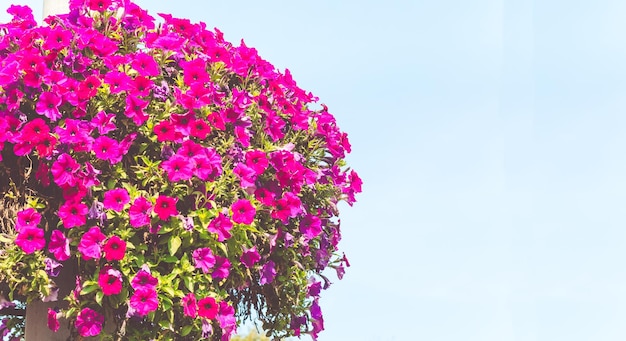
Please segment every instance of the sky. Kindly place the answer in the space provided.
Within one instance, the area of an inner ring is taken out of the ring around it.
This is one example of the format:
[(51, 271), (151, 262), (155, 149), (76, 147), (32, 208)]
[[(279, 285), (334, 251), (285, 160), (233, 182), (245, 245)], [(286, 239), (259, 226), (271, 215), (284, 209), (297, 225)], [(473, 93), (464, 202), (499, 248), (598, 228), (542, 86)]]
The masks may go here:
[[(347, 160), (364, 181), (363, 191), (354, 207), (341, 206), (343, 240), (340, 245), (352, 264), (343, 280), (335, 282), (322, 298), (326, 329), (319, 341), (373, 340), (483, 341), (626, 340), (626, 37), (626, 2), (606, 0), (531, 1), (489, 0), (387, 1), (351, 0), (283, 1), (141, 0), (136, 2), (152, 14), (164, 12), (219, 28), (232, 43), (242, 39), (281, 70), (288, 68), (300, 86), (320, 97), (350, 137), (353, 151)], [(41, 17), (41, 0), (0, 0), (2, 12), (12, 3), (31, 5)]]

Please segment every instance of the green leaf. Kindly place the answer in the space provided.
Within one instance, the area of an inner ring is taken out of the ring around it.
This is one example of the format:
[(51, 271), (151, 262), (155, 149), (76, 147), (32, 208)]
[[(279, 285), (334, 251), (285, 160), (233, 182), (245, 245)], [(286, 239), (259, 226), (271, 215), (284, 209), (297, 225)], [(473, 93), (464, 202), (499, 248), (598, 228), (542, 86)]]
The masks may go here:
[(95, 284), (91, 285), (88, 285), (83, 287), (80, 293), (80, 295), (86, 295), (98, 289), (99, 287), (99, 285)]
[(182, 328), (180, 335), (184, 337), (185, 336), (189, 334), (192, 331), (193, 327), (192, 325), (187, 325)]
[(168, 246), (170, 255), (172, 256), (177, 252), (179, 248), (182, 244), (181, 238), (178, 236), (174, 236), (170, 238), (168, 242)]

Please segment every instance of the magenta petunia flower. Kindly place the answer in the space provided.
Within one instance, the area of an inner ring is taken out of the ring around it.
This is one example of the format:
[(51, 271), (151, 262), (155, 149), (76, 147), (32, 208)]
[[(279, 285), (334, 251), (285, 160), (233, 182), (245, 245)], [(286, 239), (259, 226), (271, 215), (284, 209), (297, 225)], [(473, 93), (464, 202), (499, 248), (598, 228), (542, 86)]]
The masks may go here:
[(233, 225), (230, 219), (226, 215), (219, 213), (217, 217), (212, 220), (209, 224), (207, 228), (209, 232), (217, 233), (218, 237), (218, 241), (222, 242), (223, 241), (231, 237), (230, 230), (232, 229)]
[(66, 184), (72, 186), (75, 184), (75, 175), (78, 171), (80, 169), (80, 165), (68, 154), (64, 153), (59, 156), (57, 160), (53, 164), (51, 170), (53, 177), (54, 181), (59, 185), (64, 185)]
[(120, 293), (122, 289), (123, 285), (122, 280), (122, 273), (118, 270), (110, 266), (105, 266), (100, 272), (98, 278), (98, 283), (101, 288), (104, 295), (115, 295)]
[(176, 131), (174, 124), (169, 120), (163, 120), (154, 126), (153, 131), (157, 137), (157, 141), (161, 142), (168, 141), (175, 141), (181, 138), (183, 136)]
[(48, 308), (47, 320), (47, 324), (48, 328), (54, 332), (58, 331), (60, 327), (60, 324), (57, 317), (57, 313), (54, 309)]
[(177, 198), (166, 196), (161, 196), (157, 197), (156, 203), (154, 208), (154, 212), (158, 215), (161, 220), (166, 220), (170, 218), (168, 217), (174, 216), (178, 214), (178, 212), (176, 208)]
[(113, 189), (108, 191), (104, 194), (104, 198), (103, 203), (105, 209), (110, 209), (119, 212), (123, 210), (125, 205), (130, 202), (129, 194), (127, 190), (123, 188)]
[(100, 12), (103, 12), (108, 9), (108, 7), (112, 4), (112, 0), (88, 0), (87, 3), (89, 9)]
[(119, 236), (113, 236), (108, 239), (103, 248), (104, 256), (107, 261), (118, 261), (123, 259), (124, 257), (127, 245)]
[(210, 320), (216, 317), (219, 310), (219, 306), (216, 301), (214, 297), (207, 297), (198, 301), (198, 316), (206, 318)]
[(139, 270), (132, 280), (131, 283), (131, 287), (136, 290), (144, 289), (149, 290), (155, 290), (159, 280), (152, 276), (147, 266), (143, 266), (141, 270)]
[(168, 178), (171, 182), (177, 182), (183, 180), (189, 180), (193, 175), (193, 170), (191, 162), (189, 158), (176, 154), (168, 159), (168, 160), (161, 163), (161, 167), (167, 172)]
[(135, 312), (137, 315), (144, 316), (158, 308), (158, 298), (156, 290), (142, 288), (135, 291), (135, 293), (131, 296), (129, 305)]
[(31, 227), (36, 227), (40, 223), (41, 219), (41, 214), (37, 212), (34, 208), (28, 208), (18, 212), (17, 217), (16, 229), (19, 231), (22, 227), (30, 226)]
[(152, 56), (143, 52), (139, 52), (134, 54), (131, 64), (132, 68), (136, 70), (140, 75), (148, 77), (153, 76), (158, 76), (160, 73), (160, 68), (158, 64)]
[(245, 224), (249, 225), (253, 222), (256, 212), (256, 210), (249, 200), (245, 199), (239, 199), (231, 205), (232, 215), (232, 220), (236, 223)]
[(125, 73), (117, 71), (113, 71), (106, 74), (104, 81), (110, 85), (110, 93), (114, 94), (129, 90), (131, 82), (132, 82), (132, 78)]
[(252, 268), (260, 259), (261, 258), (256, 248), (256, 246), (255, 246), (250, 249), (245, 250), (242, 254), (240, 258), (241, 263), (242, 263), (248, 268)]
[(197, 303), (195, 295), (193, 293), (189, 293), (184, 297), (182, 298), (181, 303), (183, 307), (183, 313), (187, 316), (193, 318), (197, 317)]
[(86, 222), (86, 216), (88, 212), (88, 206), (80, 202), (68, 201), (59, 207), (58, 214), (65, 228), (70, 228), (84, 225)]
[(215, 279), (223, 279), (228, 277), (230, 273), (230, 269), (231, 265), (230, 261), (225, 257), (216, 256), (216, 261), (215, 265), (214, 270), (212, 273), (212, 277)]
[(223, 331), (223, 337), (229, 338), (232, 334), (236, 332), (237, 325), (236, 321), (234, 308), (225, 301), (221, 301), (219, 305), (219, 311), (217, 317), (219, 324)]
[(306, 216), (302, 218), (299, 225), (299, 229), (302, 234), (309, 240), (314, 238), (318, 236), (322, 231), (321, 221), (319, 217), (311, 214), (307, 214)]
[(207, 274), (215, 264), (216, 260), (210, 248), (199, 248), (193, 251), (193, 258), (195, 265), (195, 267), (201, 269), (203, 273)]
[(116, 129), (116, 126), (114, 122), (115, 118), (115, 114), (108, 114), (103, 111), (99, 111), (92, 119), (90, 123), (92, 127), (97, 128), (100, 134), (105, 134)]
[(97, 336), (101, 332), (102, 326), (104, 322), (104, 317), (97, 312), (89, 308), (83, 308), (78, 314), (76, 319), (75, 326), (81, 336), (86, 337), (93, 336)]
[(99, 227), (95, 226), (89, 229), (82, 237), (77, 249), (81, 252), (83, 259), (87, 260), (91, 259), (95, 259), (97, 260), (101, 258), (102, 248), (102, 243), (107, 237), (101, 232)]
[(40, 96), (36, 106), (36, 110), (38, 114), (42, 115), (48, 118), (52, 121), (56, 121), (61, 118), (61, 114), (58, 109), (62, 102), (62, 99), (56, 94), (52, 92), (43, 92)]
[(254, 188), (257, 177), (257, 174), (254, 169), (250, 167), (243, 163), (238, 163), (233, 170), (233, 173), (239, 178), (241, 187), (245, 189), (248, 188)]
[(150, 215), (153, 209), (152, 205), (146, 198), (142, 197), (137, 197), (131, 205), (129, 211), (130, 225), (135, 228), (138, 228), (149, 224), (150, 220)]
[(58, 230), (53, 230), (49, 240), (48, 247), (49, 252), (53, 254), (55, 258), (59, 261), (64, 261), (70, 258), (70, 254), (69, 241), (65, 236), (62, 231)]
[(45, 247), (46, 241), (44, 237), (44, 230), (36, 227), (26, 226), (21, 228), (16, 238), (15, 243), (17, 245), (27, 254), (30, 254)]
[(102, 160), (106, 160), (112, 163), (116, 163), (119, 158), (120, 154), (119, 143), (115, 140), (107, 136), (100, 136), (94, 140), (92, 150), (97, 158)]
[(191, 123), (190, 130), (190, 135), (199, 139), (202, 140), (206, 139), (206, 138), (211, 131), (211, 129), (209, 125), (206, 121), (205, 119), (196, 119)]
[(251, 150), (246, 152), (245, 157), (246, 165), (254, 170), (257, 175), (262, 174), (267, 168), (269, 164), (265, 151), (261, 150)]
[(148, 78), (143, 76), (136, 76), (132, 83), (132, 86), (130, 90), (131, 95), (136, 96), (144, 97), (150, 95), (150, 90), (154, 87), (154, 83)]

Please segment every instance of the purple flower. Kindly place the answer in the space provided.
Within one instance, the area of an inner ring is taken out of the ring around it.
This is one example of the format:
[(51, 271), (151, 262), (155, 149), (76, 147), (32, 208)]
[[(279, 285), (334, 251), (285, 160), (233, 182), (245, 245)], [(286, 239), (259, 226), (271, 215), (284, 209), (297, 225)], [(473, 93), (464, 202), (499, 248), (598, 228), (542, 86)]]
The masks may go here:
[(309, 240), (314, 238), (318, 236), (322, 232), (321, 221), (316, 215), (307, 214), (300, 222), (299, 229), (302, 234)]
[(99, 334), (102, 328), (104, 321), (104, 317), (100, 314), (93, 310), (89, 308), (84, 308), (79, 312), (76, 320), (75, 325), (78, 330), (79, 334), (84, 337), (95, 336)]
[(155, 289), (140, 288), (131, 296), (129, 305), (135, 312), (137, 315), (144, 316), (153, 311), (157, 309), (159, 303), (157, 293)]
[(57, 277), (63, 265), (50, 258), (46, 258), (44, 259), (45, 269), (46, 273), (51, 277)]
[(216, 255), (216, 259), (214, 271), (212, 273), (212, 277), (215, 279), (223, 279), (228, 277), (230, 272), (230, 268), (231, 264), (228, 258), (217, 256)]
[(263, 265), (260, 275), (261, 275), (260, 282), (258, 282), (262, 285), (271, 283), (274, 279), (277, 273), (275, 267), (275, 263), (271, 260), (268, 261), (268, 262)]
[(139, 270), (131, 282), (131, 287), (136, 290), (146, 289), (147, 290), (155, 290), (159, 280), (152, 276), (148, 268), (144, 265), (141, 270)]
[(65, 236), (62, 231), (58, 230), (54, 230), (50, 236), (50, 240), (48, 245), (48, 249), (54, 256), (58, 261), (64, 261), (70, 258), (69, 240)]

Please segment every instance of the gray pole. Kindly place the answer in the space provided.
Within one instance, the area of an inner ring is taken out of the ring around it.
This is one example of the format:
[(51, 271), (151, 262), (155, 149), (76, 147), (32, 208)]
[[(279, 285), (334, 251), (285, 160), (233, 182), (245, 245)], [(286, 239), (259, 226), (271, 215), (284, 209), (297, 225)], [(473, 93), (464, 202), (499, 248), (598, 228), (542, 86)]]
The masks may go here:
[(43, 15), (44, 19), (50, 15), (69, 13), (69, 4), (67, 0), (43, 0)]

